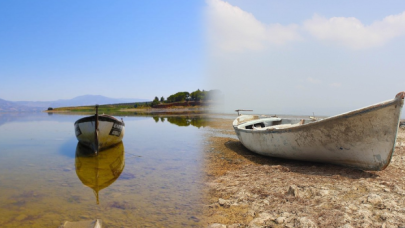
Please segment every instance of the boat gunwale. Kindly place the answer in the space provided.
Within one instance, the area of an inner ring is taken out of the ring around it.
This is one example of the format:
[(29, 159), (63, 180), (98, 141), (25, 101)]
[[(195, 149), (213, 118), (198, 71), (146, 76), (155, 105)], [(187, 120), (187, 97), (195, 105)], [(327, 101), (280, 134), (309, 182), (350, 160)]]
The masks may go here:
[[(244, 122), (237, 125), (233, 125), (234, 129), (239, 132), (252, 133), (262, 133), (266, 134), (271, 133), (281, 133), (294, 132), (299, 131), (305, 128), (315, 126), (320, 124), (324, 124), (326, 122), (343, 119), (347, 119), (348, 118), (366, 113), (384, 108), (401, 102), (402, 98), (396, 98), (382, 102), (369, 106), (355, 110), (329, 117), (302, 125), (293, 125), (290, 127), (279, 129), (271, 128), (263, 130), (242, 129), (237, 126), (253, 121), (257, 121), (259, 119)], [(398, 123), (400, 119), (400, 115), (398, 121)], [(401, 104), (402, 108), (403, 103)], [(289, 118), (284, 118), (287, 119)]]
[[(98, 118), (99, 121), (111, 122), (119, 124), (123, 126), (125, 126), (125, 124), (124, 122), (119, 120), (112, 116), (106, 115), (99, 115)], [(95, 121), (95, 116), (93, 115), (91, 116), (84, 117), (76, 121), (74, 124), (75, 125), (80, 123), (89, 122)]]

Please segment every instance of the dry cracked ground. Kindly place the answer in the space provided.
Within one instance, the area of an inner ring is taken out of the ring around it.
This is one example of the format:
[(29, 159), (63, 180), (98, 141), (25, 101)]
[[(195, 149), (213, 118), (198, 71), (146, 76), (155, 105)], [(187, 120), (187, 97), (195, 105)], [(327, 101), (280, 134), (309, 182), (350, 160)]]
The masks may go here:
[(208, 138), (205, 146), (206, 154), (205, 171), (207, 175), (207, 197), (204, 212), (206, 227), (219, 227), (223, 228), (240, 227), (346, 227), (405, 227), (405, 169), (404, 165), (405, 155), (405, 128), (400, 128), (394, 155), (389, 166), (384, 171), (364, 171), (328, 164), (304, 162), (265, 157), (255, 154), (246, 149), (234, 136), (232, 126), (232, 120), (217, 118), (210, 120)]

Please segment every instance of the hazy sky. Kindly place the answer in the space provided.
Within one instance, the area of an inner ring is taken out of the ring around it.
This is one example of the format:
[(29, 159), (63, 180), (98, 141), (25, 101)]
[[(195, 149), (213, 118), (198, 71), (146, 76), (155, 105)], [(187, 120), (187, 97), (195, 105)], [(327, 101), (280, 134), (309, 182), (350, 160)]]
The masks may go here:
[(225, 112), (237, 109), (253, 109), (256, 113), (279, 114), (328, 115), (334, 115), (393, 98), (399, 92), (405, 90), (405, 1), (304, 1), (232, 0), (226, 1), (216, 0), (207, 0), (205, 14), (207, 49), (207, 76), (212, 86), (223, 91), (225, 98)]
[(62, 99), (68, 99), (84, 94), (102, 95), (115, 98), (139, 98), (152, 99), (156, 96), (167, 96), (179, 91), (193, 91), (199, 89), (207, 89), (204, 77), (204, 39), (203, 10), (206, 5), (205, 1), (174, 0), (170, 1), (156, 0), (139, 1), (125, 0), (114, 1), (94, 0), (63, 0), (59, 1), (43, 0), (14, 0), (0, 2), (0, 98), (12, 101), (38, 101)]
[(333, 115), (393, 98), (395, 94), (405, 89), (405, 1), (342, 0), (338, 1), (240, 0), (181, 0), (165, 1), (161, 0), (133, 1), (128, 0), (112, 1), (88, 0), (84, 1), (14, 0), (0, 2), (0, 98), (13, 101), (29, 100), (36, 101), (67, 99), (86, 94), (102, 95), (115, 98), (139, 98), (152, 99), (156, 96), (167, 96), (179, 91), (193, 91), (197, 89), (219, 89), (223, 92), (226, 105), (223, 110), (230, 112), (236, 109), (252, 109), (259, 113)]

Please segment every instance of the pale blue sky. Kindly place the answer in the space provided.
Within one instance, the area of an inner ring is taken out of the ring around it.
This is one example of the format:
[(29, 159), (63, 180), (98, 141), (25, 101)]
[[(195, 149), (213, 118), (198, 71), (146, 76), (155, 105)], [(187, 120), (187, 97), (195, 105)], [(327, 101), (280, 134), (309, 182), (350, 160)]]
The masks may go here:
[(354, 1), (348, 0), (331, 1), (313, 0), (301, 1), (297, 0), (253, 0), (249, 1), (245, 0), (228, 0), (229, 3), (253, 14), (260, 21), (267, 23), (273, 23), (277, 22), (283, 24), (297, 23), (297, 22), (305, 20), (311, 17), (316, 13), (328, 17), (356, 17), (364, 23), (367, 24), (371, 23), (376, 20), (383, 18), (388, 15), (401, 13), (404, 11), (405, 3), (401, 0), (358, 0)]
[(88, 1), (15, 0), (0, 2), (0, 98), (13, 101), (29, 100), (36, 101), (67, 99), (86, 94), (102, 95), (115, 98), (139, 98), (152, 99), (156, 96), (167, 96), (179, 91), (192, 91), (198, 89), (208, 89), (205, 84), (203, 55), (204, 45), (202, 14), (205, 2), (184, 0), (164, 1), (151, 0), (145, 1), (131, 1), (127, 0), (113, 1)]
[(198, 89), (220, 89), (224, 94), (226, 103), (224, 110), (228, 112), (240, 108), (253, 109), (257, 112), (264, 113), (306, 114), (333, 115), (393, 98), (397, 92), (405, 90), (405, 1), (353, 1), (345, 0), (337, 1), (239, 0), (161, 1), (27, 1), (0, 1), (0, 78), (0, 98), (13, 101), (28, 100), (34, 101), (64, 99), (87, 94), (94, 94), (117, 98), (141, 98), (152, 99), (156, 96), (166, 96), (179, 91), (192, 91)]
[[(222, 111), (230, 112), (236, 109), (253, 109), (255, 113), (310, 115), (334, 115), (394, 98), (397, 93), (405, 90), (405, 1), (303, 1), (231, 0), (227, 1), (215, 0), (207, 0), (206, 16), (208, 49), (207, 65), (208, 75), (211, 86), (222, 90), (225, 96), (225, 106)], [(405, 117), (404, 111), (401, 117)]]

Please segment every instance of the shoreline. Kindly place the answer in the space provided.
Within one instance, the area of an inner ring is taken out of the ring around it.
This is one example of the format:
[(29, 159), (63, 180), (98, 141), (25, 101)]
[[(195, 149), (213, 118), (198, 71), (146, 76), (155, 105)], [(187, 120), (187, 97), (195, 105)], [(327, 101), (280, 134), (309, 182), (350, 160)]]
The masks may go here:
[[(132, 108), (134, 109), (129, 109), (107, 110), (99, 109), (99, 113), (101, 113), (113, 116), (128, 116), (145, 115), (149, 116), (156, 115), (204, 115), (209, 114), (209, 109), (203, 108), (161, 108), (157, 109), (153, 108), (144, 109), (140, 109)], [(85, 110), (75, 109), (74, 111), (68, 110), (48, 110), (42, 111), (49, 114), (56, 114), (79, 115), (77, 114), (84, 115), (91, 115), (95, 113), (89, 110)]]
[(207, 198), (204, 212), (207, 227), (344, 227), (392, 227), (405, 226), (405, 175), (405, 168), (402, 164), (405, 159), (405, 127), (399, 127), (395, 151), (390, 164), (384, 171), (363, 171), (345, 167), (323, 163), (297, 161), (277, 158), (266, 157), (250, 152), (234, 137), (235, 133), (232, 127), (232, 120), (216, 118), (210, 120), (208, 140), (204, 149), (206, 156), (204, 171), (206, 175)]
[[(166, 112), (175, 113), (182, 113), (195, 112), (208, 113), (209, 109), (207, 108), (195, 107), (193, 108), (141, 108), (119, 109), (107, 109), (103, 110), (103, 108), (99, 108), (99, 111), (120, 112), (124, 112), (122, 113), (129, 112), (150, 113), (168, 113)], [(90, 111), (86, 111), (90, 109), (91, 108), (74, 108), (70, 109), (68, 108), (64, 108), (60, 110), (56, 109), (50, 110), (45, 110), (41, 112), (52, 113), (67, 113), (86, 112), (92, 112)]]

